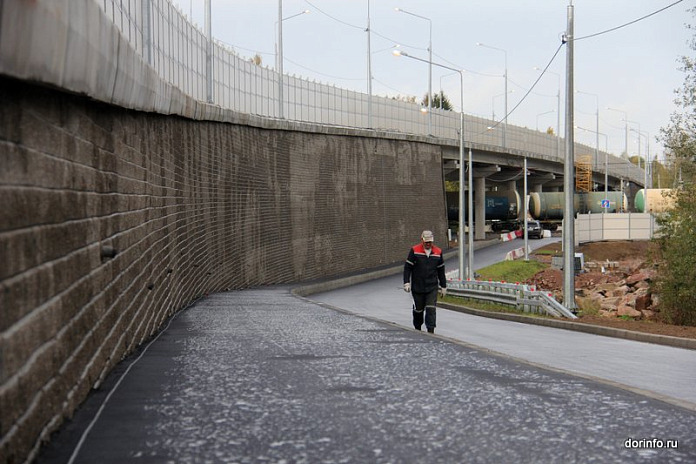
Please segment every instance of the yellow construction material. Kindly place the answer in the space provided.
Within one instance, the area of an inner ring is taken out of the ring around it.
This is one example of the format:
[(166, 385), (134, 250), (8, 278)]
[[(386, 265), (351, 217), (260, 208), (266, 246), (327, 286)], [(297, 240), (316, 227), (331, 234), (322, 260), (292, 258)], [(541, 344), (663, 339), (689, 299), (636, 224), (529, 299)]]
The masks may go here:
[(576, 169), (576, 183), (575, 188), (577, 192), (590, 192), (592, 189), (592, 155), (586, 154), (588, 155), (583, 155), (577, 156), (575, 165)]

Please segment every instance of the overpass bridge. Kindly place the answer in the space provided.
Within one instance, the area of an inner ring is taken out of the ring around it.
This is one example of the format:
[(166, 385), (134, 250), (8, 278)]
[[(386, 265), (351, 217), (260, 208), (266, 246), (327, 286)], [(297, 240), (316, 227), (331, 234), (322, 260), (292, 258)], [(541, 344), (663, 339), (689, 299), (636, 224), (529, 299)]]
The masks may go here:
[[(402, 261), (405, 248), (427, 227), (446, 237), (445, 189), (431, 188), (443, 182), (443, 170), (457, 169), (459, 114), (436, 111), (432, 135), (418, 106), (288, 76), (249, 63), (195, 27), (168, 0), (36, 0), (6, 0), (0, 3), (0, 187), (4, 206), (0, 212), (0, 382), (0, 462), (20, 462), (35, 455), (37, 449), (121, 359), (154, 334), (166, 319), (205, 293), (326, 278)], [(536, 173), (530, 184), (553, 188), (563, 170), (557, 137), (510, 125), (504, 147), (487, 119), (465, 115), (464, 140), (473, 151), (475, 171), (491, 181), (515, 176), (525, 156)], [(600, 153), (596, 180), (603, 183), (602, 158), (608, 157), (610, 186), (615, 189), (621, 178), (640, 185), (644, 172), (620, 158)], [(575, 153), (594, 152), (578, 144)]]

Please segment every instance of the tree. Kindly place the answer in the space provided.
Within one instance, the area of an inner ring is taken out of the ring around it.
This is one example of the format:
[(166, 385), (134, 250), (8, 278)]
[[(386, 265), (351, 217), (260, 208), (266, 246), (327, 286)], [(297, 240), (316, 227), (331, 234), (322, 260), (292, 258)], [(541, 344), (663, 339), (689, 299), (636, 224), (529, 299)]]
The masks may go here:
[(399, 94), (399, 95), (389, 97), (391, 98), (391, 99), (399, 101), (403, 101), (409, 103), (415, 103), (416, 101), (416, 97), (414, 96), (403, 96)]
[[(438, 92), (440, 93), (433, 94), (433, 108), (441, 108), (448, 111), (452, 111), (453, 107), (450, 101), (443, 91)], [(424, 106), (429, 106), (429, 100), (427, 92), (420, 103)]]
[(262, 64), (262, 58), (259, 54), (255, 54), (254, 57), (249, 59), (249, 61), (258, 66), (261, 66)]
[(637, 155), (633, 155), (626, 158), (631, 162), (631, 163), (642, 168), (644, 165), (644, 161), (645, 161), (643, 157)]
[[(655, 285), (660, 295), (660, 305), (662, 313), (668, 322), (681, 325), (696, 325), (696, 265), (696, 186), (692, 181), (696, 173), (696, 59), (685, 56), (681, 58), (682, 68), (686, 75), (683, 86), (675, 92), (677, 96), (675, 103), (680, 108), (671, 115), (669, 125), (661, 129), (660, 138), (671, 156), (675, 159), (683, 176), (689, 180), (680, 189), (673, 191), (676, 198), (675, 208), (658, 218), (661, 235), (658, 240), (659, 248), (656, 262), (658, 269)], [(696, 36), (691, 40), (690, 48), (696, 52)], [(691, 14), (696, 16), (696, 8), (692, 8)], [(690, 30), (695, 28), (690, 25), (686, 25)]]
[(546, 131), (547, 134), (549, 135), (556, 136), (555, 131), (553, 127), (549, 126)]

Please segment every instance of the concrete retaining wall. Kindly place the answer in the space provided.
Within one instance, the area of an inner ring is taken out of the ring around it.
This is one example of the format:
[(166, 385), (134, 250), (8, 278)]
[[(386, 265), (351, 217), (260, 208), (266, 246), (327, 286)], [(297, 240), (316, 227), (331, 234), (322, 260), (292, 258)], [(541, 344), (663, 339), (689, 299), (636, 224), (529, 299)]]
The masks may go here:
[(441, 152), (438, 146), (411, 141), (270, 129), (132, 111), (8, 78), (0, 78), (0, 322), (0, 462), (21, 462), (70, 414), (118, 361), (151, 336), (169, 316), (207, 292), (327, 278), (402, 261), (423, 228), (432, 228), (440, 241), (447, 237)]

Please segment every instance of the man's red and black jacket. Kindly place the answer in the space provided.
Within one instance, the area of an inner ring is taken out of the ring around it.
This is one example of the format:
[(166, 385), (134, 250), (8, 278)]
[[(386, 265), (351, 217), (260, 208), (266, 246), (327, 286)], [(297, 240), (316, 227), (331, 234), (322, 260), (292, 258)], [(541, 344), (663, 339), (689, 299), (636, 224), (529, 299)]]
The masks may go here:
[(442, 250), (432, 244), (430, 256), (426, 254), (424, 246), (420, 243), (412, 247), (410, 251), (404, 266), (404, 283), (410, 282), (412, 291), (418, 293), (427, 293), (437, 289), (439, 284), (440, 287), (446, 288), (445, 266), (442, 254)]

